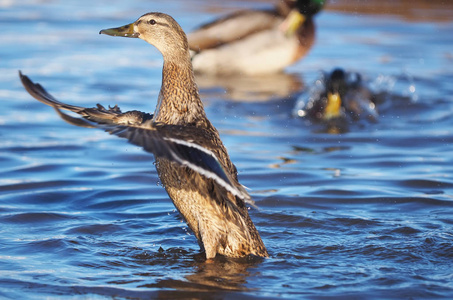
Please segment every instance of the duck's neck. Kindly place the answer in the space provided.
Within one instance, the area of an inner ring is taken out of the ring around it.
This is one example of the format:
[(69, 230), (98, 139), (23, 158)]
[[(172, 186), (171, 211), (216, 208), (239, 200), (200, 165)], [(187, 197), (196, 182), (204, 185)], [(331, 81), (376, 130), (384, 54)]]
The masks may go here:
[(199, 97), (198, 90), (195, 81), (190, 59), (182, 62), (180, 61), (164, 60), (162, 79), (162, 84), (154, 117), (154, 121), (174, 125), (185, 125), (206, 126), (207, 119), (205, 113), (202, 102)]

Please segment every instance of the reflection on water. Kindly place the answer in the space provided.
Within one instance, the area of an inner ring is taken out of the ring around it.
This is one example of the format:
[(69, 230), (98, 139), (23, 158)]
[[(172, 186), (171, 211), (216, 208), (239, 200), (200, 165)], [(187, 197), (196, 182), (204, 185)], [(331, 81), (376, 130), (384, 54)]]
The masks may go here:
[[(248, 277), (254, 268), (262, 262), (262, 258), (251, 257), (242, 259), (234, 259), (222, 257), (216, 257), (214, 260), (207, 262), (203, 254), (192, 254), (179, 248), (173, 248), (165, 250), (160, 248), (157, 253), (151, 254), (140, 252), (132, 257), (140, 264), (146, 268), (151, 267), (159, 261), (170, 267), (177, 264), (182, 269), (180, 273), (180, 278), (171, 276), (169, 277), (165, 276), (159, 279), (154, 283), (141, 283), (139, 287), (146, 288), (154, 288), (165, 289), (158, 294), (161, 296), (168, 296), (186, 292), (199, 292), (226, 291), (240, 291), (244, 292), (252, 290), (245, 286)], [(137, 278), (142, 277), (144, 278), (157, 276), (155, 271), (140, 271)], [(170, 292), (166, 289), (171, 289), (178, 292)]]
[[(201, 290), (207, 291), (214, 290), (222, 290), (245, 291), (249, 290), (245, 285), (247, 282), (247, 277), (250, 276), (250, 272), (254, 265), (257, 265), (263, 259), (255, 258), (248, 258), (239, 260), (229, 259), (220, 257), (211, 262), (201, 261), (196, 264), (195, 267), (194, 273), (186, 276), (186, 279), (197, 286)], [(189, 288), (189, 290), (193, 288), (192, 284)], [(181, 286), (177, 288), (181, 290)]]
[(231, 101), (261, 102), (266, 101), (290, 97), (300, 92), (304, 87), (303, 81), (299, 75), (284, 73), (276, 73), (276, 74), (257, 76), (242, 76), (238, 75), (230, 76), (217, 76), (197, 74), (196, 79), (201, 95), (205, 98), (213, 97)]

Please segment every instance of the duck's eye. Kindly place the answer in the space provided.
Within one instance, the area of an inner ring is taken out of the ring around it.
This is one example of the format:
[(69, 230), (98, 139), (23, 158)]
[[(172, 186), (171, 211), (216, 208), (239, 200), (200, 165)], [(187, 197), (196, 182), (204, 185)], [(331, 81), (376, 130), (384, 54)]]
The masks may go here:
[(152, 19), (148, 21), (148, 24), (153, 25), (155, 25), (157, 22), (153, 19)]

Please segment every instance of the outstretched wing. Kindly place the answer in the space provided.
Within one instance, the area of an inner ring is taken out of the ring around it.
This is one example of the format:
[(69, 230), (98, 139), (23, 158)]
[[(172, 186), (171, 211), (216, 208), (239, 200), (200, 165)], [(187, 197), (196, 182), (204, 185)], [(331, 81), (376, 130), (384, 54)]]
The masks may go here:
[[(236, 182), (224, 168), (212, 151), (192, 141), (204, 138), (205, 134), (202, 130), (195, 130), (183, 126), (158, 124), (152, 123), (152, 120), (148, 120), (142, 127), (127, 126), (121, 125), (97, 125), (112, 134), (128, 139), (132, 144), (140, 146), (145, 150), (152, 153), (157, 157), (162, 157), (179, 164), (186, 166), (200, 174), (215, 181), (235, 196), (239, 197), (249, 204), (254, 204), (249, 195), (241, 185), (235, 184)], [(180, 136), (190, 136), (190, 140), (182, 138)]]
[[(40, 84), (35, 84), (25, 75), (19, 72), (20, 79), (26, 90), (39, 101), (54, 108), (61, 118), (71, 124), (78, 126), (92, 128), (100, 128), (112, 134), (128, 139), (130, 143), (140, 146), (145, 150), (152, 153), (157, 157), (162, 157), (181, 165), (186, 166), (206, 177), (214, 180), (220, 185), (233, 194), (248, 203), (253, 204), (252, 200), (243, 187), (238, 184), (224, 168), (212, 151), (192, 141), (205, 139), (210, 135), (202, 129), (182, 126), (154, 123), (151, 114), (135, 111), (122, 112), (117, 106), (106, 108), (98, 104), (96, 108), (87, 108), (65, 104), (52, 97)], [(68, 110), (83, 116), (83, 118), (74, 117), (61, 111)]]

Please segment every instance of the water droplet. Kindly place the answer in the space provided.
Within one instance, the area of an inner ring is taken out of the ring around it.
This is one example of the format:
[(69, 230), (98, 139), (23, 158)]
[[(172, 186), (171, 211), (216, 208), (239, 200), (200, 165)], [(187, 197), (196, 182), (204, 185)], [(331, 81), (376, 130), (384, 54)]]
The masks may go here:
[(306, 112), (303, 110), (298, 110), (297, 113), (298, 116), (301, 117), (305, 117), (306, 116)]

